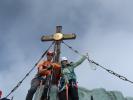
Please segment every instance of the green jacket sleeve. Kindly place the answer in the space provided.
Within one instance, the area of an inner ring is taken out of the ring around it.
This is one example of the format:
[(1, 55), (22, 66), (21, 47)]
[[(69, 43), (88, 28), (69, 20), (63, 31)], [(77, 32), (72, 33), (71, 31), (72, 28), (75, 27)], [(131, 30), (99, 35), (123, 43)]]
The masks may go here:
[(71, 64), (71, 67), (75, 68), (76, 67), (82, 63), (86, 58), (86, 56), (82, 56), (82, 58), (76, 62)]

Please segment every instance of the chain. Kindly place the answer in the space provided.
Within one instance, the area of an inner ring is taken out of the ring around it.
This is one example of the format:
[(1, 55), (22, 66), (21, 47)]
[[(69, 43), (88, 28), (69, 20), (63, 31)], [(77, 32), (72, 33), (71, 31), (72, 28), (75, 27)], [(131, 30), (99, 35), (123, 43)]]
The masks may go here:
[[(121, 79), (122, 80), (127, 81), (133, 84), (133, 81), (128, 80), (127, 78), (119, 74), (118, 74), (115, 72), (102, 66), (96, 62), (92, 60), (88, 59), (90, 58), (86, 56), (88, 61), (91, 63), (95, 64), (95, 65), (100, 67), (105, 70), (109, 73)], [(63, 41), (61, 42), (64, 44), (70, 49), (76, 53), (81, 56), (83, 56), (81, 53), (74, 49)]]
[(47, 50), (43, 53), (41, 57), (37, 62), (38, 63), (35, 63), (34, 67), (26, 74), (22, 80), (18, 82), (18, 83), (11, 91), (5, 98), (6, 98), (12, 94), (22, 83), (26, 78), (27, 77), (28, 77), (30, 73), (31, 73), (41, 60), (46, 54), (50, 48), (51, 48), (54, 43), (53, 41), (52, 43)]

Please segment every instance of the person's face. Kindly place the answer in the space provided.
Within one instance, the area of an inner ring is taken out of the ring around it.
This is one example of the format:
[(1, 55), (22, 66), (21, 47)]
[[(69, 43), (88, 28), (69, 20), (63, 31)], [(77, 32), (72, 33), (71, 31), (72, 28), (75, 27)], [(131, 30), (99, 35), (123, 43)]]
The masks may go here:
[(64, 66), (68, 64), (68, 62), (69, 61), (65, 60), (61, 62), (63, 64), (61, 65), (65, 65)]
[(52, 60), (53, 56), (54, 55), (47, 55), (47, 60), (50, 61)]

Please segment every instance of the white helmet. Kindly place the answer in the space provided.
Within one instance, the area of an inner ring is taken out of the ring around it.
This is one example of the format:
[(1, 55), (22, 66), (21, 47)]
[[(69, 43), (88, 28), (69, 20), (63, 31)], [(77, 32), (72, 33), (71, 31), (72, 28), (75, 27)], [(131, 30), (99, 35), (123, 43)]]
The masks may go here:
[(61, 57), (61, 61), (67, 61), (68, 60), (67, 57)]

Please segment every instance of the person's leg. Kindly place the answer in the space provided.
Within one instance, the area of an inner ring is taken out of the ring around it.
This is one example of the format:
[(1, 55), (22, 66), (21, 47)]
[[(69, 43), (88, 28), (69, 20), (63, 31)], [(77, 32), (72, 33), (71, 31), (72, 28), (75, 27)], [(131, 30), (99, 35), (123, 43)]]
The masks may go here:
[(69, 88), (69, 93), (70, 95), (72, 100), (79, 100), (78, 92), (78, 88), (76, 84), (74, 85), (70, 85)]
[[(43, 92), (41, 98), (41, 100), (47, 100), (47, 96), (49, 95), (47, 95), (48, 89), (48, 87), (44, 87)], [(51, 98), (49, 97), (48, 97), (48, 100)]]
[(59, 91), (58, 96), (59, 100), (67, 100), (66, 94), (66, 90), (64, 90), (60, 92)]
[(31, 87), (28, 92), (26, 98), (26, 100), (32, 100), (33, 96), (37, 89), (37, 88), (40, 84), (40, 80), (37, 78), (33, 78), (35, 79), (32, 79), (31, 83)]
[(11, 99), (3, 98), (1, 99), (0, 100), (9, 100)]
[[(50, 86), (49, 86), (51, 83), (49, 83), (50, 82), (50, 76), (48, 76), (43, 80), (44, 89), (43, 89), (43, 92), (41, 97), (41, 100), (47, 100), (48, 99), (49, 100), (50, 98), (49, 95), (47, 95), (48, 94), (48, 90), (49, 90)], [(47, 97), (48, 96), (48, 97)]]

